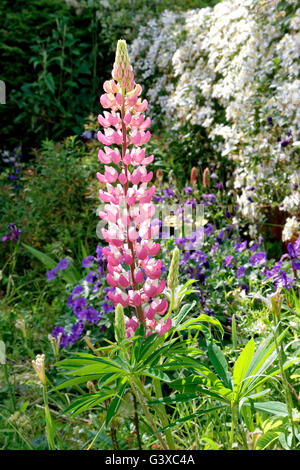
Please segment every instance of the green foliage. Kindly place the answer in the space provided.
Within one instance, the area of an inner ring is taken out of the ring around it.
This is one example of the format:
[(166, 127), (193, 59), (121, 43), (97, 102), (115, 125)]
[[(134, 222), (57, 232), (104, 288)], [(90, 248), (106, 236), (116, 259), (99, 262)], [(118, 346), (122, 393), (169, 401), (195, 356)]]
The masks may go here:
[[(61, 144), (55, 144), (51, 141), (45, 141), (40, 151), (36, 152), (36, 164), (29, 171), (25, 171), (22, 180), (24, 186), (21, 194), (15, 194), (7, 184), (0, 185), (0, 195), (2, 202), (0, 210), (1, 232), (5, 230), (7, 225), (13, 221), (25, 231), (22, 238), (27, 244), (39, 249), (55, 241), (62, 244), (60, 251), (66, 251), (70, 254), (77, 249), (77, 239), (85, 243), (89, 240), (96, 240), (95, 227), (96, 218), (95, 211), (97, 200), (89, 188), (90, 180), (94, 179), (96, 171), (95, 159), (91, 161), (84, 145), (71, 136)], [(0, 247), (2, 254), (7, 249), (3, 243)]]

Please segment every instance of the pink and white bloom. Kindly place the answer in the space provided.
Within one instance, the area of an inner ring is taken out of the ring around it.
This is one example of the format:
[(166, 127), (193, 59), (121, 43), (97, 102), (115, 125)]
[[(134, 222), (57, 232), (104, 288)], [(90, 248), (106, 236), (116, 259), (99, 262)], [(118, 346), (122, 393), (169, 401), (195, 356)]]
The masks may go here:
[(168, 310), (168, 302), (162, 295), (166, 284), (164, 280), (160, 280), (162, 265), (161, 259), (154, 259), (160, 249), (160, 244), (151, 240), (159, 233), (159, 226), (151, 225), (151, 220), (155, 213), (155, 208), (152, 200), (156, 187), (150, 184), (154, 172), (147, 172), (147, 166), (153, 162), (153, 155), (147, 157), (143, 145), (147, 144), (151, 136), (149, 129), (151, 120), (143, 114), (149, 103), (140, 97), (142, 90), (141, 86), (135, 83), (125, 41), (119, 40), (117, 47), (116, 57), (112, 73), (112, 80), (106, 81), (103, 87), (105, 92), (100, 98), (100, 102), (105, 110), (98, 118), (98, 122), (104, 129), (96, 134), (99, 140), (105, 147), (99, 150), (98, 159), (104, 166), (103, 170), (97, 173), (98, 180), (106, 186), (106, 190), (101, 188), (99, 195), (101, 201), (105, 203), (104, 208), (98, 215), (107, 222), (107, 228), (101, 230), (109, 246), (104, 248), (103, 253), (107, 260), (107, 283), (115, 288), (115, 292), (109, 292), (108, 296), (115, 306), (120, 303), (123, 307), (128, 307), (132, 315), (126, 318), (127, 338), (132, 336), (141, 322), (146, 328), (146, 336), (156, 331), (160, 336), (170, 329), (172, 322), (170, 318), (160, 318)]

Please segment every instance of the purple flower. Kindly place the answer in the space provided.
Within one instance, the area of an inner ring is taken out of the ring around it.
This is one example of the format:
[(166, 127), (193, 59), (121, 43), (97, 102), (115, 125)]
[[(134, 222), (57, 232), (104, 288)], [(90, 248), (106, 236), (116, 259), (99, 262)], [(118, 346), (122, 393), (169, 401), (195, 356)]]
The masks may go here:
[(262, 264), (266, 262), (267, 260), (266, 253), (264, 252), (257, 252), (259, 253), (255, 253), (249, 260), (249, 261), (252, 265), (253, 266), (257, 266)]
[(86, 131), (82, 133), (81, 136), (86, 139), (91, 139), (92, 137), (92, 132), (90, 131)]
[(188, 195), (193, 192), (193, 188), (189, 186), (187, 186), (183, 188), (186, 194)]
[(57, 268), (60, 270), (63, 270), (67, 268), (69, 264), (69, 261), (66, 259), (62, 259), (58, 264)]
[(293, 259), (292, 262), (292, 269), (296, 270), (300, 270), (300, 262), (296, 261)]
[(271, 116), (267, 116), (267, 118), (266, 118), (269, 125), (272, 126), (273, 124), (273, 120)]
[(98, 292), (98, 291), (101, 286), (101, 281), (99, 281), (101, 280), (97, 281), (94, 285), (92, 292), (94, 293)]
[(86, 305), (86, 298), (82, 297), (81, 297), (74, 300), (72, 305), (73, 311), (75, 315), (79, 316), (80, 313)]
[(96, 324), (99, 320), (100, 316), (100, 313), (94, 308), (90, 306), (86, 310), (86, 318), (88, 322), (88, 323), (92, 324)]
[(203, 194), (203, 197), (205, 200), (206, 205), (209, 205), (216, 201), (216, 199), (215, 194), (211, 193), (212, 194)]
[(89, 267), (92, 263), (94, 261), (94, 257), (90, 255), (90, 256), (87, 257), (83, 259), (82, 263), (82, 267), (85, 268)]
[(65, 333), (65, 331), (63, 327), (59, 326), (56, 325), (52, 331), (51, 335), (55, 338), (57, 338), (60, 333), (63, 334)]
[(259, 247), (260, 246), (256, 243), (255, 243), (250, 247), (248, 248), (253, 252), (255, 252)]
[(219, 189), (220, 190), (224, 188), (224, 186), (222, 182), (217, 183), (215, 185), (216, 189)]
[(61, 333), (60, 346), (62, 348), (63, 348), (69, 345), (69, 341), (68, 336), (67, 336), (63, 327), (59, 326), (56, 325), (53, 330), (51, 334), (53, 337), (57, 339), (59, 334)]
[(215, 228), (215, 226), (213, 224), (209, 223), (208, 223), (204, 229), (204, 232), (206, 236), (210, 236), (213, 232)]
[(10, 230), (10, 233), (7, 233), (3, 238), (2, 236), (2, 241), (4, 242), (9, 240), (12, 239), (12, 241), (17, 242), (19, 238), (20, 233), (24, 233), (24, 230), (21, 230), (17, 229), (16, 223), (12, 223), (8, 225), (8, 229)]
[(111, 304), (107, 302), (104, 302), (102, 306), (103, 309), (105, 313), (108, 313), (114, 310), (114, 306)]
[(81, 321), (79, 321), (72, 326), (71, 332), (68, 339), (69, 341), (67, 342), (71, 345), (75, 343), (75, 341), (79, 339), (84, 329), (84, 323)]
[(244, 241), (236, 244), (234, 250), (236, 252), (242, 253), (246, 248), (247, 246), (247, 242), (246, 240)]
[(288, 139), (286, 139), (281, 142), (281, 147), (283, 148), (287, 147), (290, 143), (291, 141)]
[(236, 274), (238, 278), (242, 277), (242, 275), (243, 277), (246, 271), (246, 267), (244, 266), (240, 266), (239, 268), (238, 266), (237, 272)]
[(55, 278), (58, 271), (58, 268), (57, 267), (53, 269), (48, 271), (46, 274), (47, 280), (51, 280)]
[(216, 242), (215, 245), (213, 245), (210, 251), (210, 254), (213, 254), (218, 250), (219, 244), (220, 243)]
[(95, 283), (98, 279), (98, 274), (95, 272), (90, 272), (92, 273), (88, 273), (86, 277), (86, 281), (89, 283)]
[(163, 189), (164, 198), (166, 199), (170, 199), (170, 198), (175, 196), (175, 194), (172, 187), (171, 187), (167, 189)]
[(225, 257), (225, 259), (223, 261), (224, 266), (227, 267), (231, 267), (233, 266), (231, 262), (232, 261), (234, 257), (232, 255)]
[(160, 196), (153, 196), (153, 198), (154, 202), (158, 203), (163, 201), (163, 198)]
[(84, 289), (82, 285), (78, 285), (76, 286), (75, 286), (72, 292), (72, 296), (77, 296), (81, 294), (84, 290)]

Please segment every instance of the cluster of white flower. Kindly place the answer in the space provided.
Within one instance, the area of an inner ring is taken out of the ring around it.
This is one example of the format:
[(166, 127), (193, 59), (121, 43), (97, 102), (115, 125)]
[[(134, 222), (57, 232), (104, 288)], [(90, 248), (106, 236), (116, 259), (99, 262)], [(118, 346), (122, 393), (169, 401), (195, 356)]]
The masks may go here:
[[(296, 0), (285, 0), (285, 6), (275, 0), (224, 0), (212, 8), (197, 9), (178, 14), (166, 11), (159, 20), (152, 20), (147, 27), (142, 27), (137, 38), (133, 43), (130, 53), (136, 71), (149, 85), (148, 98), (154, 105), (151, 109), (153, 118), (164, 119), (167, 126), (173, 121), (173, 129), (178, 129), (182, 122), (204, 126), (217, 154), (235, 161), (234, 186), (240, 213), (250, 221), (250, 233), (255, 234), (257, 226), (262, 221), (267, 222), (276, 207), (286, 215), (286, 224), (283, 228), (283, 239), (288, 240), (292, 230), (299, 232), (300, 228), (295, 221), (300, 220), (300, 169), (299, 148), (292, 143), (300, 140), (300, 13)], [(217, 116), (217, 107), (221, 105), (225, 111), (226, 121), (221, 123)]]

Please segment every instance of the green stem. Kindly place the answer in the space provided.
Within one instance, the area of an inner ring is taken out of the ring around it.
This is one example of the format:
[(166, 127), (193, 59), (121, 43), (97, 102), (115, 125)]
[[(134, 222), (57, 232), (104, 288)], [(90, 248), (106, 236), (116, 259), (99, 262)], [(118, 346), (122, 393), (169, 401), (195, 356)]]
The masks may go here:
[[(165, 427), (169, 425), (169, 422), (165, 407), (163, 404), (158, 406), (158, 408), (160, 411), (162, 424)], [(176, 449), (174, 441), (170, 429), (168, 429), (164, 431), (165, 433), (169, 449), (171, 450), (175, 450)], [(162, 399), (163, 397), (160, 381), (159, 379), (153, 379), (156, 396), (157, 399)]]
[(55, 445), (53, 424), (50, 412), (48, 403), (48, 399), (47, 386), (43, 384), (43, 394), (45, 409), (45, 417), (47, 434), (47, 438), (49, 450), (54, 450), (56, 449)]
[(277, 328), (278, 326), (278, 334), (281, 335), (280, 321), (277, 322), (276, 314), (273, 311), (273, 317), (275, 328), (273, 332), (275, 343), (276, 351), (278, 356), (280, 371), (281, 379), (284, 387), (285, 395), (285, 400), (292, 429), (292, 433), (293, 437), (292, 442), (292, 448), (295, 442), (295, 432), (292, 412), (292, 408), (293, 404), (291, 396), (289, 391), (288, 384), (286, 376), (283, 365), (284, 363), (284, 359), (283, 354), (282, 345), (278, 346)]
[(130, 383), (133, 391), (136, 395), (143, 409), (143, 410), (149, 421), (162, 446), (164, 450), (168, 450), (168, 447), (164, 441), (162, 437), (160, 432), (157, 429), (157, 427), (145, 402), (143, 394), (140, 391), (140, 385), (143, 385), (141, 384), (136, 384), (134, 380), (133, 379)]
[(234, 434), (235, 423), (234, 414), (235, 413), (234, 404), (231, 408), (232, 415), (231, 426), (230, 436), (229, 445), (229, 450), (232, 450)]

